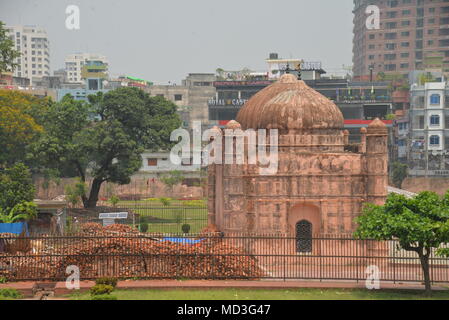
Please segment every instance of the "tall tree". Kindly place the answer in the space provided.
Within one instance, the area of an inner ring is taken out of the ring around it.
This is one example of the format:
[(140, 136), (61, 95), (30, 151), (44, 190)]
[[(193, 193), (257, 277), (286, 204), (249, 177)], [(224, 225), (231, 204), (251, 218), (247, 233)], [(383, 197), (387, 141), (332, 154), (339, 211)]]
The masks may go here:
[(15, 49), (15, 45), (13, 41), (9, 37), (6, 30), (5, 25), (1, 20), (0, 23), (0, 77), (3, 72), (8, 72), (6, 71), (12, 72), (18, 64), (14, 61), (20, 56), (20, 52)]
[(70, 96), (64, 97), (62, 101), (56, 104), (49, 110), (45, 127), (46, 132), (34, 148), (35, 159), (40, 159), (43, 166), (59, 170), (66, 175), (79, 177), (85, 183), (89, 176), (93, 178), (89, 193), (81, 197), (86, 208), (92, 208), (96, 206), (102, 184), (107, 181), (122, 184), (129, 184), (131, 175), (138, 171), (142, 164), (141, 154), (145, 149), (154, 150), (166, 149), (171, 146), (170, 137), (171, 131), (179, 127), (181, 122), (176, 112), (176, 105), (160, 97), (152, 97), (138, 88), (124, 87), (109, 92), (105, 94), (100, 93), (89, 97), (89, 104), (76, 101)]
[(356, 237), (364, 239), (385, 240), (390, 240), (397, 239), (402, 249), (416, 253), (420, 260), (424, 278), (426, 293), (431, 294), (431, 284), (429, 259), (433, 251), (438, 248), (443, 244), (449, 242), (449, 192), (441, 199), (436, 193), (430, 192), (423, 192), (412, 198), (407, 198), (402, 195), (390, 194), (384, 206), (379, 206), (370, 204), (366, 206), (362, 214), (357, 220), (359, 226), (356, 232)]

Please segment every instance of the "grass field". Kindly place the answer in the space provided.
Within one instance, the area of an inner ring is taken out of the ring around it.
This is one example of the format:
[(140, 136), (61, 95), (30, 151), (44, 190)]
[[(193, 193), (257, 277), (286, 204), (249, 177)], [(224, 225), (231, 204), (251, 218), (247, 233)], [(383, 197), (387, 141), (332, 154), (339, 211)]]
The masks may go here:
[(169, 205), (165, 205), (158, 199), (150, 199), (152, 200), (129, 201), (120, 201), (118, 207), (132, 210), (140, 216), (139, 223), (149, 223), (149, 232), (176, 233), (181, 233), (182, 231), (181, 227), (185, 224), (190, 224), (190, 233), (197, 233), (207, 226), (207, 209), (204, 200), (181, 201), (179, 200), (169, 199)]
[[(439, 292), (434, 292), (431, 297), (425, 297), (422, 291), (388, 290), (373, 291), (357, 289), (308, 289), (286, 290), (243, 290), (235, 289), (213, 290), (183, 290), (116, 290), (111, 294), (121, 300), (430, 300), (449, 300), (449, 291)], [(90, 300), (89, 293), (71, 295), (70, 298), (76, 300)]]

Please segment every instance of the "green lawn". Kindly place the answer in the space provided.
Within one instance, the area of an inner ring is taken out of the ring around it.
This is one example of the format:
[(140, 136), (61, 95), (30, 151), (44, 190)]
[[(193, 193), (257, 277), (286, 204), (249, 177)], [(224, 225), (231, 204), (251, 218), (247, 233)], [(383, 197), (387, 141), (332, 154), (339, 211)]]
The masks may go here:
[(191, 228), (189, 233), (197, 233), (207, 226), (207, 213), (206, 202), (203, 200), (183, 201), (177, 200), (170, 200), (170, 205), (165, 206), (157, 199), (151, 200), (129, 201), (120, 201), (118, 207), (126, 209), (130, 209), (134, 212), (138, 214), (140, 218), (138, 223), (149, 223), (149, 232), (164, 233), (181, 233), (182, 231), (181, 227), (185, 224), (189, 224)]
[(140, 223), (145, 222), (149, 224), (149, 232), (180, 233), (182, 232), (181, 227), (184, 224), (188, 224), (191, 226), (190, 233), (195, 233), (200, 232), (203, 228), (207, 226), (207, 208), (189, 207), (160, 207), (136, 207), (132, 210), (140, 215)]
[[(440, 292), (434, 292), (432, 297), (425, 297), (421, 291), (400, 291), (386, 290), (374, 291), (357, 289), (307, 289), (285, 290), (246, 290), (234, 289), (212, 290), (116, 290), (112, 294), (120, 300), (424, 300), (428, 299), (443, 300), (449, 300), (449, 291)], [(76, 300), (89, 300), (90, 296), (88, 292), (81, 294), (73, 294), (70, 298)]]

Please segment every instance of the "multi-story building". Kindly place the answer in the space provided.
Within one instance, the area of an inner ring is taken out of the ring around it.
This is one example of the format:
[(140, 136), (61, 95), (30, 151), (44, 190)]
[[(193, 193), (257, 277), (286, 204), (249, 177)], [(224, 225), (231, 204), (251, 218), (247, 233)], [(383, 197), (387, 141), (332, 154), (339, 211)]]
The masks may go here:
[(83, 53), (79, 53), (75, 54), (72, 54), (66, 57), (65, 62), (65, 69), (67, 77), (67, 81), (70, 83), (82, 83), (85, 79), (89, 77), (89, 72), (91, 73), (95, 71), (93, 66), (97, 66), (97, 72), (103, 73), (103, 78), (106, 79), (107, 77), (108, 66), (108, 62), (105, 56), (97, 54)]
[(183, 120), (184, 127), (191, 127), (193, 121), (201, 121), (204, 128), (209, 126), (209, 113), (208, 104), (209, 100), (215, 97), (216, 90), (214, 86), (214, 82), (216, 78), (215, 74), (190, 73), (184, 81), (182, 81), (182, 85), (154, 85), (144, 89), (146, 91), (153, 96), (161, 96), (173, 102), (178, 106), (178, 110)]
[[(375, 76), (380, 73), (391, 74), (406, 74), (410, 71), (417, 70), (442, 71), (449, 74), (449, 1), (443, 0), (354, 0), (353, 72), (355, 77), (363, 77), (367, 80), (371, 75)], [(374, 12), (366, 14), (367, 6), (374, 5), (380, 9), (380, 22), (378, 30), (375, 26), (367, 28), (367, 20), (370, 21)]]
[(38, 79), (46, 76), (50, 76), (50, 58), (49, 41), (45, 29), (35, 26), (7, 26), (6, 29), (10, 38), (12, 39), (15, 45), (15, 49), (21, 53), (20, 57), (15, 62), (19, 65), (15, 68), (13, 76), (21, 78), (29, 78), (32, 84), (34, 79)]
[(409, 128), (407, 145), (409, 151), (408, 155), (409, 175), (416, 176), (449, 176), (449, 85), (445, 82), (429, 82), (422, 86), (413, 85), (411, 89), (411, 105), (409, 115)]

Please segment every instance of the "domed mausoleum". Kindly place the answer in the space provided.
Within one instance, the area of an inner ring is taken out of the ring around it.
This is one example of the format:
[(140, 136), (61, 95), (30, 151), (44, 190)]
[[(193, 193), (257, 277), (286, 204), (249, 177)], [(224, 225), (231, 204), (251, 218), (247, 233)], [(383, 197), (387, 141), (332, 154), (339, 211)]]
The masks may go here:
[(345, 131), (343, 115), (334, 103), (290, 74), (285, 74), (276, 82), (262, 90), (250, 99), (240, 111), (236, 120), (229, 123), (227, 129), (277, 129), (279, 133), (278, 148), (278, 169), (275, 175), (261, 175), (254, 164), (214, 164), (209, 166), (209, 201), (208, 205), (209, 222), (225, 233), (243, 232), (254, 233), (283, 233), (321, 236), (352, 233), (356, 226), (354, 220), (361, 212), (364, 202), (383, 204), (387, 195), (387, 129), (384, 123), (377, 118), (368, 127), (361, 130), (361, 143), (357, 145), (348, 145), (349, 132)]

